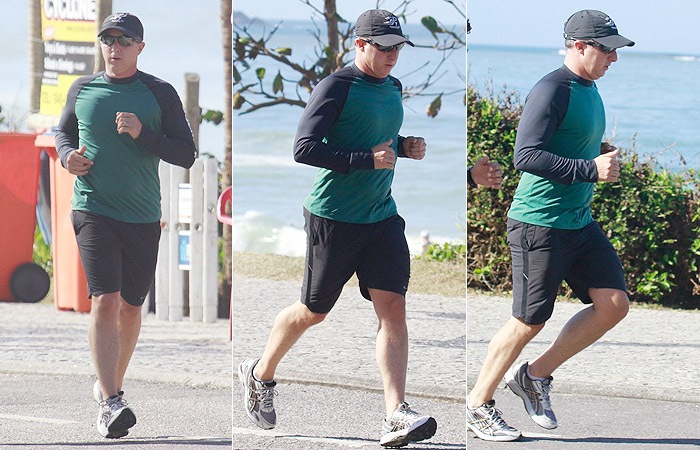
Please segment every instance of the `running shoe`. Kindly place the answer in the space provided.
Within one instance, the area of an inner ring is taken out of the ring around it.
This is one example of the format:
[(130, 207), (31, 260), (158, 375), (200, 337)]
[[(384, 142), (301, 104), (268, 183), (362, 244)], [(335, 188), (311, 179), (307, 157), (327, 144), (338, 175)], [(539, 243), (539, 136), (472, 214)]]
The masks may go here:
[(133, 412), (125, 400), (118, 396), (113, 396), (105, 400), (100, 403), (100, 410), (97, 419), (97, 430), (103, 437), (116, 439), (126, 436), (130, 428), (134, 426), (136, 422), (136, 418)]
[[(96, 380), (94, 385), (93, 386), (93, 397), (98, 404), (102, 403), (103, 399), (104, 400), (100, 385), (99, 380)], [(119, 390), (121, 391), (118, 391), (118, 395), (120, 398), (124, 396), (124, 391)]]
[(245, 360), (240, 363), (238, 367), (238, 377), (243, 387), (243, 399), (244, 407), (249, 418), (254, 424), (263, 429), (273, 429), (276, 425), (276, 414), (273, 403), (273, 398), (277, 393), (275, 389), (276, 381), (266, 382), (262, 382), (255, 379), (253, 375), (253, 370), (259, 359), (255, 358)]
[(402, 447), (407, 445), (411, 442), (416, 442), (431, 438), (435, 433), (437, 428), (437, 424), (435, 419), (429, 416), (420, 414), (412, 410), (406, 402), (402, 402), (392, 414), (389, 419), (385, 419), (382, 428), (382, 435), (380, 439), (380, 445), (387, 447)]
[(532, 380), (527, 374), (528, 363), (526, 362), (518, 367), (515, 367), (506, 374), (504, 378), (508, 387), (518, 396), (522, 399), (526, 410), (533, 421), (540, 426), (547, 429), (553, 429), (557, 427), (557, 419), (552, 409), (549, 394), (552, 384), (553, 378), (550, 376), (543, 380)]
[(495, 400), (490, 400), (479, 407), (474, 409), (467, 408), (467, 428), (475, 433), (481, 440), (496, 441), (513, 441), (519, 439), (521, 435), (520, 431), (508, 425), (501, 416), (501, 411), (495, 408)]

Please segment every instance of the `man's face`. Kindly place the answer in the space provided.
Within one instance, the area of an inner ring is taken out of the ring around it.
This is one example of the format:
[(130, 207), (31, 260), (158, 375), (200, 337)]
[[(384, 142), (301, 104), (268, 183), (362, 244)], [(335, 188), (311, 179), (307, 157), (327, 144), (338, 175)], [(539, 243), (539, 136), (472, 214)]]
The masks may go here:
[(594, 81), (604, 76), (610, 66), (617, 61), (616, 49), (609, 53), (605, 53), (598, 47), (589, 44), (581, 43), (584, 46), (583, 59), (582, 63), (585, 71), (588, 75), (587, 79)]
[(396, 64), (398, 59), (399, 51), (395, 48), (388, 52), (380, 51), (377, 46), (364, 41), (358, 38), (356, 41), (356, 51), (361, 53), (361, 57), (364, 67), (359, 67), (367, 74), (377, 78), (383, 78), (389, 75), (391, 71)]
[[(138, 56), (146, 44), (142, 42), (133, 42), (128, 46), (122, 46), (116, 39), (113, 44), (109, 46), (102, 42), (100, 42), (103, 57), (107, 74), (112, 77), (117, 78), (126, 78), (136, 73)], [(116, 37), (123, 36), (122, 31), (111, 29), (104, 33), (108, 36)]]

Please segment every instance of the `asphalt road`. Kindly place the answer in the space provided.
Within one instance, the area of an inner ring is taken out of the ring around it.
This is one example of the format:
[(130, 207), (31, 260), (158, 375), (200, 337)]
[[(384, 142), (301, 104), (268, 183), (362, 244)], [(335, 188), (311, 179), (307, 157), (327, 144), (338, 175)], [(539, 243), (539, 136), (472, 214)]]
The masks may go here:
[(537, 450), (676, 450), (700, 448), (700, 404), (688, 402), (677, 402), (585, 395), (552, 394), (551, 399), (559, 424), (555, 430), (546, 430), (535, 424), (526, 413), (521, 400), (509, 391), (499, 389), (495, 394), (496, 405), (509, 425), (518, 429), (524, 434), (520, 440), (510, 443), (482, 441), (470, 431), (467, 437), (467, 450), (480, 450), (513, 448), (520, 450), (528, 449)]
[(104, 439), (96, 430), (97, 405), (91, 395), (94, 378), (83, 376), (61, 376), (2, 373), (0, 377), (0, 449), (102, 449), (106, 446), (114, 446), (136, 450), (145, 449), (170, 449), (183, 450), (209, 448), (229, 449), (231, 445), (231, 397), (229, 388), (192, 387), (179, 384), (130, 381), (124, 386), (125, 396), (137, 417), (137, 422), (127, 437), (118, 440)]
[[(233, 390), (233, 450), (332, 450), (359, 449), (378, 450), (382, 448), (378, 443), (384, 412), (383, 394), (363, 390), (324, 386), (315, 384), (278, 383), (275, 404), (278, 415), (278, 426), (272, 430), (261, 430), (250, 422), (243, 408), (242, 401), (243, 389), (236, 379)], [(431, 450), (453, 450), (465, 448), (465, 411), (463, 402), (452, 402), (423, 398), (410, 398), (406, 399), (416, 411), (432, 415), (439, 425), (434, 438), (403, 448)], [(453, 388), (446, 379), (446, 388)]]

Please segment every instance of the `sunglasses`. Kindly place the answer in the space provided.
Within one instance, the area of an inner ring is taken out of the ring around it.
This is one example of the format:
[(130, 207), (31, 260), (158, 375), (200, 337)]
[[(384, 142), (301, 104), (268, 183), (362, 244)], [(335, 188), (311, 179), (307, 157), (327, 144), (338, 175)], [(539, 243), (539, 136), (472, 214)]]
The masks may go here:
[(141, 42), (139, 39), (125, 36), (124, 35), (120, 36), (114, 36), (104, 35), (100, 37), (100, 41), (104, 44), (109, 47), (113, 46), (115, 42), (118, 42), (121, 47), (130, 47), (133, 43), (137, 43)]
[(609, 54), (616, 50), (615, 48), (608, 47), (596, 42), (592, 41), (580, 41), (582, 42), (589, 45), (599, 48), (603, 53), (608, 54)]
[(402, 43), (390, 46), (384, 46), (377, 43), (370, 39), (360, 39), (363, 40), (363, 41), (373, 45), (380, 51), (389, 53), (395, 49), (399, 51), (404, 47), (405, 43)]

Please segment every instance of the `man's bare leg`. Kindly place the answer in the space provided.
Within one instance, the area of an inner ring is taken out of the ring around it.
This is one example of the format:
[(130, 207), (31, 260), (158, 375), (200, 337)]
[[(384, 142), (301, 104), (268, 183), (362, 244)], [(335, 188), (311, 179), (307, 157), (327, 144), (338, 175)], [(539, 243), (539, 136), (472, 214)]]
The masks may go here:
[(120, 298), (120, 305), (119, 318), (117, 324), (119, 335), (119, 356), (118, 361), (117, 384), (118, 391), (122, 389), (124, 377), (135, 348), (139, 336), (141, 325), (141, 306), (134, 306), (129, 304), (122, 298)]
[(549, 376), (562, 364), (567, 360), (596, 341), (625, 317), (629, 309), (629, 301), (625, 292), (617, 289), (592, 289), (588, 290), (593, 304), (574, 315), (566, 324), (556, 339), (545, 352), (529, 364), (530, 372), (532, 376), (545, 378)]
[(276, 317), (265, 348), (262, 356), (256, 365), (253, 374), (259, 380), (270, 381), (274, 379), (276, 368), (282, 358), (304, 333), (310, 327), (323, 321), (327, 314), (316, 314), (309, 310), (307, 306), (301, 303), (301, 300), (296, 302), (282, 310)]
[(119, 292), (115, 292), (92, 297), (91, 318), (88, 335), (92, 356), (102, 392), (103, 398), (107, 399), (111, 396), (117, 395), (119, 385), (118, 368), (120, 348), (120, 342), (118, 324), (118, 320), (121, 298)]
[(379, 323), (376, 341), (376, 358), (382, 378), (384, 389), (386, 411), (387, 419), (404, 399), (408, 356), (408, 333), (406, 324), (405, 297), (397, 293), (374, 289), (368, 289)]
[(478, 378), (469, 395), (469, 406), (473, 408), (478, 407), (491, 400), (501, 380), (520, 354), (527, 343), (539, 333), (545, 324), (533, 325), (527, 324), (518, 318), (511, 317), (508, 321), (496, 334), (489, 343), (487, 354)]

